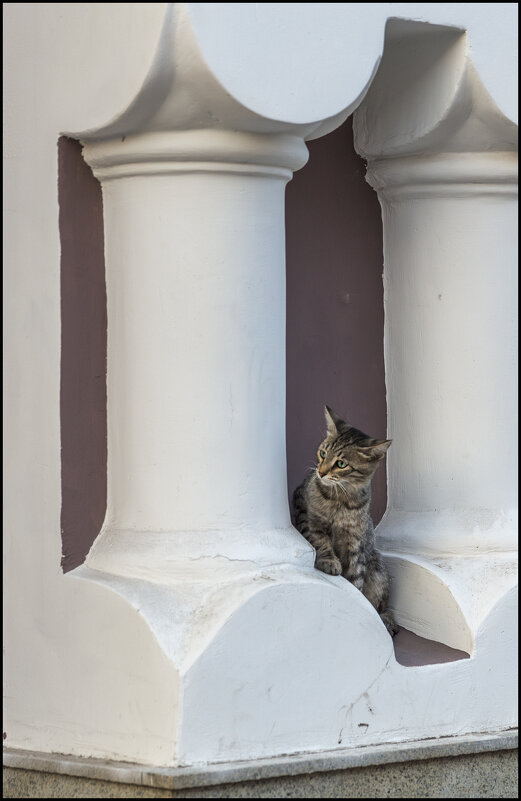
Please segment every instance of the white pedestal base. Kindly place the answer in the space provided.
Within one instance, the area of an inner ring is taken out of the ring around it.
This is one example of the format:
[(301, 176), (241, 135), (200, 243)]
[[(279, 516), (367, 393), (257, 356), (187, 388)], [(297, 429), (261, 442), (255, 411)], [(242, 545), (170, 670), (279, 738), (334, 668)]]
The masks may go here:
[[(127, 726), (134, 721), (126, 743), (117, 754), (101, 746), (95, 756), (127, 760), (140, 759), (153, 765), (173, 766), (259, 758), (450, 735), (456, 733), (503, 730), (516, 725), (516, 704), (502, 692), (494, 693), (488, 677), (498, 675), (497, 688), (515, 685), (515, 589), (502, 594), (474, 633), (472, 656), (469, 660), (419, 667), (404, 667), (395, 660), (393, 643), (376, 612), (357, 589), (340, 577), (330, 577), (314, 569), (283, 565), (252, 569), (239, 560), (226, 576), (210, 581), (203, 576), (169, 585), (110, 575), (82, 566), (69, 575), (88, 595), (103, 588), (111, 593), (103, 599), (107, 617), (130, 641), (121, 648), (122, 653), (134, 653), (133, 686), (127, 686)], [(109, 703), (102, 717), (107, 731), (117, 728), (120, 709)], [(109, 653), (100, 655), (99, 675), (113, 676), (116, 668)], [(455, 599), (449, 615), (472, 631), (472, 625)], [(157, 707), (155, 716), (148, 715), (152, 696)], [(89, 724), (76, 720), (80, 728)]]

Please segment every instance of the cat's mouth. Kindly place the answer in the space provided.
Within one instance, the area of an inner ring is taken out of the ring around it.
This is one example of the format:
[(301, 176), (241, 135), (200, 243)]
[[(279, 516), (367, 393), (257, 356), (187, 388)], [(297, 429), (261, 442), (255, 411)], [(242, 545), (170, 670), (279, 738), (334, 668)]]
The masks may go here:
[(332, 484), (337, 483), (338, 479), (328, 476), (324, 476), (319, 473), (318, 469), (317, 468), (316, 473), (316, 474), (320, 481), (327, 484)]

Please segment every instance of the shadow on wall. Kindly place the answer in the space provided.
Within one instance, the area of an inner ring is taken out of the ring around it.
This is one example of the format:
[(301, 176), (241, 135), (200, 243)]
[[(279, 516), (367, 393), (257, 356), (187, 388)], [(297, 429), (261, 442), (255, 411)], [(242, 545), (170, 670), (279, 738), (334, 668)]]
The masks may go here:
[[(383, 347), (384, 321), (383, 298), (383, 249), (381, 211), (376, 194), (365, 181), (365, 162), (354, 152), (351, 116), (341, 127), (326, 136), (308, 143), (310, 157), (307, 165), (295, 174), (286, 191), (287, 329), (287, 432), (288, 486), (290, 496), (316, 460), (316, 449), (325, 432), (323, 407), (326, 403), (341, 416), (372, 437), (385, 438), (387, 422)], [(372, 514), (375, 524), (382, 518), (387, 501), (385, 464), (377, 470), (373, 482)]]

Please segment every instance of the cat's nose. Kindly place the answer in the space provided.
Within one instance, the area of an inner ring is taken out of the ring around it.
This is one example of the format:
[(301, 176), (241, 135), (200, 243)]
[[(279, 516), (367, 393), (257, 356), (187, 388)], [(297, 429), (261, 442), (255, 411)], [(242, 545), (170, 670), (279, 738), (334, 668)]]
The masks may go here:
[(320, 476), (321, 477), (323, 477), (327, 471), (328, 470), (322, 470), (320, 465), (317, 469)]

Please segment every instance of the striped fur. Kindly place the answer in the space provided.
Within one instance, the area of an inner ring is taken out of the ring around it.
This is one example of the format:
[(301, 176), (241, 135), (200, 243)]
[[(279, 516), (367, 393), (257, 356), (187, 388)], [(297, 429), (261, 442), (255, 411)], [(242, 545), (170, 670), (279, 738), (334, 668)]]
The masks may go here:
[(371, 496), (371, 478), (392, 441), (373, 439), (341, 419), (326, 406), (327, 435), (317, 450), (317, 467), (293, 493), (294, 525), (316, 550), (315, 568), (332, 575), (342, 575), (364, 594), (377, 610), (392, 637), (397, 631), (397, 626), (387, 606), (390, 580), (380, 554), (376, 549), (373, 523), (369, 511)]

